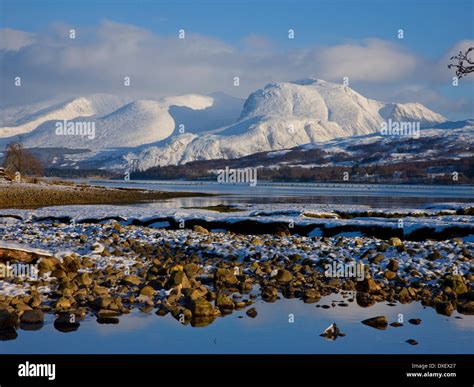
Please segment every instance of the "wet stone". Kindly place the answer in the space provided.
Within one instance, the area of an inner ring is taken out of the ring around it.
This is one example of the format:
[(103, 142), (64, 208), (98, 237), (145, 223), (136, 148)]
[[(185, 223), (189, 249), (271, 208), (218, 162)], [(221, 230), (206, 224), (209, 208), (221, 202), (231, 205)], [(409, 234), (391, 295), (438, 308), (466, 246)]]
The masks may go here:
[(380, 330), (384, 330), (386, 329), (388, 324), (387, 319), (385, 316), (375, 316), (377, 317), (370, 318), (362, 321), (362, 323), (369, 326)]
[(257, 312), (255, 308), (253, 307), (251, 308), (250, 308), (246, 311), (246, 315), (252, 318), (255, 318), (257, 316)]

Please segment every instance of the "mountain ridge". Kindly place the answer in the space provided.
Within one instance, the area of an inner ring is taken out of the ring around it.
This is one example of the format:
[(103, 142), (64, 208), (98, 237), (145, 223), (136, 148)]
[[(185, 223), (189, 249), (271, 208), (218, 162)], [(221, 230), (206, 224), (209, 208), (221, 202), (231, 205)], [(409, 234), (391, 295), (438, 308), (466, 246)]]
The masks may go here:
[(134, 155), (139, 161), (139, 169), (146, 169), (156, 165), (181, 164), (196, 160), (242, 157), (257, 152), (284, 149), (308, 143), (330, 140), (334, 138), (368, 134), (380, 131), (382, 123), (388, 119), (420, 122), (422, 128), (447, 121), (444, 117), (419, 104), (390, 104), (368, 99), (348, 87), (315, 79), (306, 79), (301, 81), (271, 83), (251, 94), (246, 100), (239, 121), (215, 131), (211, 134), (207, 133), (193, 137), (177, 135), (176, 140), (183, 144), (179, 149), (171, 149), (165, 144), (158, 144)]
[[(270, 83), (250, 94), (245, 101), (219, 93), (208, 96), (193, 94), (166, 97), (158, 99), (134, 100), (114, 96), (100, 95), (90, 100), (86, 97), (77, 98), (41, 111), (37, 114), (21, 117), (15, 121), (23, 131), (43, 120), (37, 127), (22, 135), (22, 140), (27, 147), (41, 147), (79, 149), (90, 149), (87, 155), (73, 155), (74, 163), (80, 162), (82, 157), (87, 157), (92, 162), (102, 159), (105, 168), (110, 166), (109, 160), (114, 160), (113, 168), (124, 168), (132, 161), (141, 170), (163, 165), (178, 165), (198, 160), (233, 159), (260, 152), (276, 151), (313, 143), (326, 142), (336, 138), (344, 138), (379, 133), (386, 120), (417, 122), (421, 128), (432, 127), (446, 122), (446, 118), (417, 103), (387, 103), (366, 98), (347, 86), (310, 78), (289, 82), (278, 82)], [(91, 138), (53, 135), (55, 119), (74, 121), (91, 120), (95, 123), (95, 136)], [(5, 128), (0, 128), (0, 134), (5, 142)]]

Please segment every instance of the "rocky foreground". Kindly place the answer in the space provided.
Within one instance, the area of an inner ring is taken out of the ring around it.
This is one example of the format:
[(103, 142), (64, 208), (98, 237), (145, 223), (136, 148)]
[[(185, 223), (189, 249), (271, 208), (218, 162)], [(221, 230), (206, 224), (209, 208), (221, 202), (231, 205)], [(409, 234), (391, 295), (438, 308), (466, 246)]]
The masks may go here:
[[(251, 319), (257, 317), (259, 309), (251, 306), (258, 298), (271, 303), (281, 297), (301, 299), (304, 303), (318, 303), (321, 297), (333, 293), (354, 294), (347, 300), (368, 308), (378, 302), (405, 303), (417, 301), (434, 308), (438, 313), (449, 316), (456, 310), (463, 314), (474, 314), (473, 268), (474, 244), (457, 238), (443, 241), (404, 241), (396, 237), (385, 240), (369, 237), (313, 237), (281, 234), (247, 235), (230, 232), (211, 232), (198, 225), (192, 230), (165, 230), (110, 222), (103, 224), (77, 224), (26, 222), (2, 220), (0, 224), (0, 264), (24, 263), (38, 269), (38, 278), (8, 277), (0, 279), (0, 335), (2, 339), (16, 338), (16, 328), (37, 329), (42, 326), (45, 312), (56, 314), (55, 327), (62, 331), (76, 330), (87, 315), (95, 315), (99, 323), (118, 323), (120, 314), (125, 314), (136, 308), (148, 313), (153, 311), (159, 316), (170, 314), (181, 323), (196, 326), (208, 325), (221, 316), (243, 308)], [(364, 278), (329, 276), (325, 269), (327, 264), (349, 264), (358, 262), (364, 265)]]

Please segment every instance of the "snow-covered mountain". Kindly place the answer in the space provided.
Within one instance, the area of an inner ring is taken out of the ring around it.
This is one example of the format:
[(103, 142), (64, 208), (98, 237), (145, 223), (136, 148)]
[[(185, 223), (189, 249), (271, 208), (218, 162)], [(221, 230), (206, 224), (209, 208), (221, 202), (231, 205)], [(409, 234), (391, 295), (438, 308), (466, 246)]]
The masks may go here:
[(241, 118), (246, 119), (261, 116), (270, 118), (291, 117), (320, 121), (321, 123), (330, 122), (336, 123), (343, 131), (349, 132), (353, 135), (367, 134), (380, 129), (381, 122), (390, 118), (394, 120), (406, 120), (419, 121), (422, 127), (433, 125), (445, 121), (444, 117), (433, 112), (420, 104), (388, 104), (366, 98), (350, 88), (345, 86), (316, 79), (306, 79), (289, 83), (278, 83), (270, 84), (250, 95), (245, 103)]
[(45, 104), (37, 104), (15, 108), (10, 108), (2, 110), (0, 116), (0, 138), (4, 138), (29, 133), (49, 121), (70, 120), (80, 117), (91, 117), (104, 115), (114, 111), (130, 101), (130, 99), (106, 94), (96, 94), (89, 96), (76, 98), (61, 102), (45, 107)]
[(160, 100), (140, 100), (132, 102), (102, 117), (96, 117), (92, 120), (87, 117), (77, 117), (71, 121), (89, 124), (94, 124), (94, 133), (93, 137), (75, 135), (61, 136), (56, 135), (56, 121), (47, 121), (24, 137), (25, 146), (33, 147), (40, 143), (44, 147), (55, 147), (82, 148), (94, 150), (102, 150), (107, 148), (124, 147), (135, 147), (156, 142), (167, 138), (173, 133), (176, 124), (169, 112), (169, 106), (183, 106), (193, 109), (204, 109), (212, 105), (213, 101), (210, 97), (198, 95), (185, 95), (177, 97), (171, 97)]
[[(308, 79), (291, 82), (272, 83), (252, 93), (242, 106), (242, 100), (219, 93), (208, 96), (194, 94), (164, 98), (133, 101), (119, 97), (100, 95), (78, 98), (35, 111), (31, 108), (14, 111), (1, 111), (0, 142), (10, 141), (14, 135), (21, 134), (24, 145), (28, 147), (51, 148), (88, 149), (93, 152), (73, 155), (73, 166), (87, 156), (90, 165), (111, 168), (121, 168), (132, 160), (137, 160), (139, 169), (144, 170), (158, 165), (183, 164), (194, 160), (233, 159), (257, 153), (291, 148), (306, 144), (328, 141), (333, 139), (372, 134), (380, 131), (383, 123), (389, 121), (420, 123), (421, 127), (431, 127), (446, 121), (444, 117), (419, 104), (391, 104), (368, 99), (348, 87), (315, 79)], [(57, 135), (56, 126), (60, 119), (79, 123), (94, 122), (95, 132), (93, 138), (85, 136)], [(185, 127), (184, 133), (177, 128)]]
[[(135, 101), (125, 98), (108, 95), (96, 95), (78, 98), (55, 104), (45, 109), (45, 103), (1, 110), (0, 119), (5, 125), (0, 128), (0, 146), (16, 139), (19, 134), (24, 145), (28, 147), (59, 147), (87, 149), (98, 151), (110, 148), (123, 147), (129, 148), (157, 142), (171, 136), (175, 129), (182, 127), (186, 132), (199, 132), (203, 130), (211, 130), (237, 121), (244, 101), (221, 93), (215, 93), (208, 96), (193, 94), (167, 97), (155, 100), (141, 100)], [(81, 125), (94, 126), (94, 136), (57, 135), (57, 123), (64, 120)]]
[(388, 120), (420, 123), (420, 127), (428, 127), (446, 121), (444, 117), (419, 104), (388, 104), (366, 98), (349, 88), (341, 85), (313, 79), (284, 83), (273, 83), (251, 94), (246, 101), (240, 118), (237, 122), (212, 133), (178, 135), (152, 147), (148, 147), (140, 152), (127, 156), (139, 160), (139, 169), (146, 169), (157, 165), (180, 164), (196, 160), (204, 160), (226, 158), (236, 158), (259, 152), (291, 148), (299, 145), (330, 140), (336, 138), (375, 133), (381, 130), (382, 123)]

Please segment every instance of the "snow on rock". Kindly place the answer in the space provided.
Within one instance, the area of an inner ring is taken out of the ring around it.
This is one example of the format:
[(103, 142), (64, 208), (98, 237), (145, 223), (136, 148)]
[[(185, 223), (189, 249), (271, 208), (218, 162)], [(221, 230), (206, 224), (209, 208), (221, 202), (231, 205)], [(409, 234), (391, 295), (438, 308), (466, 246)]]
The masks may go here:
[[(296, 227), (308, 227), (308, 236), (317, 236), (341, 227), (345, 228), (342, 232), (352, 232), (371, 233), (375, 229), (392, 229), (396, 231), (399, 226), (399, 219), (403, 219), (404, 227), (404, 236), (409, 238), (412, 233), (425, 229), (430, 229), (434, 233), (441, 233), (447, 229), (465, 230), (460, 234), (469, 235), (474, 228), (474, 222), (471, 216), (463, 215), (446, 214), (441, 210), (401, 208), (397, 209), (381, 209), (373, 216), (356, 216), (345, 219), (341, 217), (329, 216), (335, 214), (327, 210), (331, 208), (339, 213), (351, 214), (372, 210), (367, 206), (293, 204), (278, 204), (276, 209), (274, 205), (262, 204), (249, 205), (240, 212), (229, 214), (199, 208), (187, 209), (173, 206), (156, 208), (146, 206), (125, 206), (103, 205), (47, 207), (34, 210), (10, 209), (0, 210), (0, 215), (19, 215), (26, 221), (36, 222), (38, 218), (48, 219), (47, 222), (53, 222), (53, 218), (60, 219), (66, 217), (74, 219), (76, 223), (89, 222), (100, 224), (108, 223), (114, 215), (119, 214), (123, 225), (140, 224), (156, 228), (168, 228), (173, 223), (179, 223), (183, 221), (200, 220), (207, 222), (220, 222), (230, 228), (237, 223), (247, 221), (263, 224), (277, 223), (292, 224)], [(8, 230), (9, 226), (0, 219), (0, 231)], [(322, 217), (314, 217), (315, 213)], [(389, 216), (397, 213), (397, 217)], [(307, 214), (314, 214), (308, 218)]]
[[(0, 240), (0, 249), (9, 250), (21, 251), (22, 252), (34, 254), (40, 256), (52, 256), (53, 254), (49, 251), (41, 249), (33, 248), (29, 246), (22, 245), (21, 243), (18, 243), (10, 241), (4, 241)], [(2, 221), (3, 223), (3, 218)]]
[[(123, 226), (117, 237), (121, 239), (115, 243), (121, 245), (123, 241), (132, 239), (135, 243), (158, 245), (165, 245), (170, 248), (191, 249), (192, 253), (205, 258), (209, 262), (212, 257), (244, 261), (248, 259), (273, 262), (277, 254), (287, 256), (298, 255), (302, 261), (309, 259), (314, 262), (330, 259), (337, 263), (357, 261), (367, 265), (376, 281), (388, 281), (383, 275), (390, 261), (396, 259), (399, 266), (398, 274), (406, 282), (419, 282), (420, 276), (412, 274), (414, 270), (424, 276), (430, 276), (425, 283), (433, 284), (444, 275), (451, 272), (455, 264), (460, 273), (469, 273), (471, 262), (465, 258), (465, 250), (472, 251), (474, 244), (468, 240), (463, 243), (450, 239), (439, 241), (428, 239), (421, 241), (403, 240), (407, 251), (401, 251), (395, 246), (385, 247), (384, 253), (385, 259), (379, 263), (370, 262), (371, 254), (365, 254), (371, 250), (375, 251), (384, 242), (379, 239), (358, 234), (356, 230), (339, 233), (330, 237), (322, 238), (322, 229), (312, 229), (311, 235), (303, 236), (295, 234), (276, 238), (271, 234), (261, 235), (257, 238), (262, 242), (256, 245), (254, 236), (226, 232), (210, 234), (197, 233), (188, 229), (160, 230), (132, 225), (128, 227)], [(93, 261), (95, 270), (104, 270), (108, 267), (124, 270), (134, 266), (139, 262), (143, 267), (151, 262), (146, 257), (123, 251), (118, 255), (104, 256), (98, 253), (105, 244), (109, 250), (115, 246), (111, 244), (110, 233), (115, 231), (115, 225), (89, 224), (76, 223), (72, 224), (56, 223), (46, 227), (40, 222), (24, 222), (14, 227), (6, 227), (0, 236), (3, 241), (16, 241), (36, 249), (70, 250)], [(29, 291), (29, 283), (16, 285), (0, 279), (0, 292), (5, 295), (22, 294)], [(88, 211), (95, 214), (98, 206), (71, 206), (63, 209), (51, 209), (45, 208), (34, 210), (36, 214), (52, 211), (68, 211), (72, 216), (76, 209), (78, 215)], [(101, 211), (120, 211), (120, 206), (105, 206)], [(428, 257), (435, 251), (441, 252), (441, 257), (434, 260)], [(49, 283), (43, 288), (45, 292), (54, 290), (54, 283)], [(26, 216), (31, 216), (30, 210), (15, 210)], [(213, 265), (207, 265), (202, 268), (211, 273), (213, 269)], [(189, 214), (181, 210), (176, 210), (178, 216)], [(260, 210), (268, 210), (270, 206), (262, 206)], [(336, 222), (337, 220), (323, 219), (328, 222)], [(224, 218), (227, 214), (215, 214)], [(137, 208), (125, 207), (138, 212)], [(85, 236), (84, 241), (78, 236)]]

